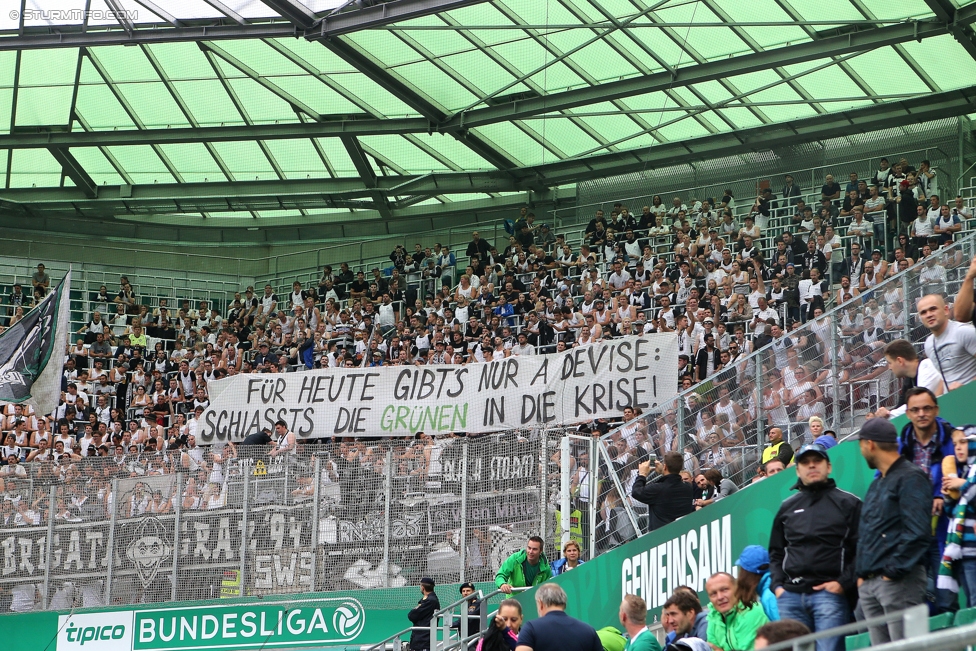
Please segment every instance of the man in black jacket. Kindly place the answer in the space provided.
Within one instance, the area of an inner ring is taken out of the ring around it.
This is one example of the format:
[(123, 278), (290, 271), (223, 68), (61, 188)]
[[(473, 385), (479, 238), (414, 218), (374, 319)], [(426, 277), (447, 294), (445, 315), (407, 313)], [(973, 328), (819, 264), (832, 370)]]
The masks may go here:
[(408, 613), (408, 618), (415, 627), (422, 627), (424, 630), (413, 630), (410, 637), (409, 648), (413, 651), (428, 651), (431, 647), (430, 632), (429, 627), (434, 613), (440, 610), (439, 600), (434, 591), (435, 585), (433, 578), (421, 578), (420, 585), (422, 597), (417, 606)]
[[(771, 582), (770, 586), (776, 595), (781, 618), (797, 620), (815, 632), (843, 625), (850, 621), (850, 608), (846, 594), (855, 591), (856, 585), (853, 561), (856, 553), (861, 506), (861, 500), (852, 494), (837, 488), (834, 480), (829, 477), (831, 466), (827, 450), (824, 446), (814, 443), (803, 446), (796, 455), (797, 493), (783, 502), (773, 521), (769, 546)], [(818, 640), (817, 651), (843, 651), (844, 639), (839, 637)]]
[(633, 498), (649, 506), (649, 523), (648, 530), (652, 531), (693, 512), (694, 486), (682, 481), (680, 474), (683, 468), (683, 456), (679, 453), (671, 452), (664, 455), (664, 462), (655, 462), (655, 470), (663, 475), (660, 481), (648, 483), (647, 478), (651, 470), (651, 461), (641, 463), (638, 470), (639, 474), (634, 483), (632, 493)]
[[(858, 578), (860, 603), (866, 619), (906, 609), (925, 602), (927, 575), (925, 565), (931, 538), (932, 488), (928, 475), (899, 453), (897, 432), (887, 419), (875, 417), (866, 421), (859, 432), (860, 450), (869, 467), (881, 473), (868, 488), (861, 513), (855, 571)], [(903, 638), (901, 620), (870, 629), (871, 646), (875, 646)]]
[(468, 244), (465, 253), (466, 256), (471, 257), (477, 257), (483, 263), (487, 260), (490, 249), (489, 243), (481, 238), (479, 233), (476, 231), (472, 233), (472, 239)]
[[(699, 381), (704, 381), (720, 365), (720, 351), (715, 345), (713, 334), (709, 332), (704, 335), (704, 346), (700, 347), (695, 358), (695, 364), (697, 375)], [(713, 319), (709, 318), (704, 321), (710, 325)]]

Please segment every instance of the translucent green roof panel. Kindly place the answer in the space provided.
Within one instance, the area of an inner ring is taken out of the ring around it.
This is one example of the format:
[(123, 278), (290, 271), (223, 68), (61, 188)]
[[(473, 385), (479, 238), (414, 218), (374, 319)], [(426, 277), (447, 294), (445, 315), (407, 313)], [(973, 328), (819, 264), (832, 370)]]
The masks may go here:
[(17, 101), (16, 126), (45, 125), (67, 125), (70, 120), (71, 103), (78, 60), (77, 49), (62, 49), (54, 52), (32, 51), (22, 53), (20, 61), (20, 90)]
[(180, 144), (161, 145), (161, 149), (168, 158), (179, 170), (185, 181), (191, 183), (198, 182), (217, 181), (224, 178), (219, 166), (203, 143), (186, 143)]
[(121, 176), (99, 148), (80, 147), (71, 149), (71, 153), (78, 162), (82, 166), (97, 185), (120, 185), (126, 183), (125, 179)]
[(11, 152), (10, 169), (10, 187), (15, 188), (40, 187), (59, 187), (62, 174), (61, 167), (47, 150), (39, 149), (33, 150), (15, 150)]
[[(168, 170), (163, 162), (149, 146), (119, 146), (109, 148), (109, 150), (131, 177), (135, 183), (148, 185), (160, 183), (173, 183), (177, 181)], [(209, 177), (210, 181), (223, 180), (223, 175)], [(178, 165), (181, 175), (185, 165)]]
[(329, 171), (317, 152), (311, 140), (303, 139), (301, 140), (277, 140), (264, 142), (266, 147), (277, 162), (286, 178), (293, 179), (299, 179), (314, 178), (330, 176)]
[[(811, 121), (830, 113), (899, 102), (890, 112), (877, 111), (878, 124), (911, 122), (927, 102), (945, 103), (956, 116), (976, 94), (975, 0), (952, 1), (958, 9), (952, 30), (925, 2), (903, 3), (874, 0), (486, 0), (458, 8), (455, 0), (389, 0), (383, 14), (408, 6), (415, 17), (397, 22), (361, 2), (301, 0), (284, 17), (262, 0), (153, 0), (152, 9), (136, 0), (112, 0), (128, 13), (122, 21), (110, 15), (107, 0), (29, 0), (23, 16), (0, 15), (0, 172), (0, 199), (10, 199), (88, 215), (158, 215), (168, 223), (224, 224), (234, 228), (269, 220), (290, 224), (318, 220), (416, 215), (418, 205), (448, 215), (467, 199), (504, 198), (573, 184), (613, 172), (614, 153), (625, 166), (636, 160), (654, 167), (654, 146), (715, 137), (772, 123)], [(214, 194), (234, 196), (227, 179), (253, 184), (254, 206), (273, 210), (201, 212), (149, 200), (153, 192), (115, 186), (186, 183), (186, 201), (211, 209)], [(64, 159), (65, 149), (101, 189), (76, 188), (57, 161)], [(322, 195), (313, 197), (289, 191), (305, 179), (322, 184)], [(355, 203), (325, 207), (328, 196), (355, 196)], [(725, 150), (703, 149), (719, 157), (738, 153), (731, 143)], [(298, 204), (275, 209), (278, 196)], [(381, 179), (362, 178), (356, 163)], [(63, 204), (43, 194), (56, 190)], [(435, 182), (415, 178), (434, 173)]]
[[(913, 41), (907, 42), (902, 46), (922, 68), (943, 90), (957, 88), (969, 83), (965, 80), (976, 79), (976, 61), (971, 57), (967, 56), (961, 45), (950, 35), (946, 35), (925, 40), (922, 44)], [(952, 65), (946, 65), (946, 61), (951, 61)]]

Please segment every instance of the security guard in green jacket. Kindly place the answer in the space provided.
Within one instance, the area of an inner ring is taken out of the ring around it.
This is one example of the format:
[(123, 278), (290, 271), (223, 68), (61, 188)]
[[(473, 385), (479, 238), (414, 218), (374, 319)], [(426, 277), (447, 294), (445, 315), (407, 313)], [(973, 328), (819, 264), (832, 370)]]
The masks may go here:
[(497, 573), (495, 579), (496, 586), (504, 593), (511, 593), (513, 588), (532, 587), (539, 585), (552, 577), (552, 572), (548, 561), (542, 552), (544, 542), (542, 538), (537, 536), (532, 536), (527, 541), (526, 548), (513, 554), (504, 561)]

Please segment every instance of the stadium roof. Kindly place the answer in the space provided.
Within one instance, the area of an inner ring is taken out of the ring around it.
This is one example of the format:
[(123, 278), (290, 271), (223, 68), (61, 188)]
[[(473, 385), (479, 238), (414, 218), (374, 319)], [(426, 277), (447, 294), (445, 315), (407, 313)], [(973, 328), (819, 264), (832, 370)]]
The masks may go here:
[(582, 180), (970, 113), (976, 99), (976, 1), (804, 0), (312, 0), (19, 0), (20, 8), (0, 14), (0, 208), (9, 215), (34, 218), (132, 219), (185, 225), (244, 227), (340, 222), (355, 219), (404, 219), (431, 211), (447, 216), (469, 210), (511, 205)]

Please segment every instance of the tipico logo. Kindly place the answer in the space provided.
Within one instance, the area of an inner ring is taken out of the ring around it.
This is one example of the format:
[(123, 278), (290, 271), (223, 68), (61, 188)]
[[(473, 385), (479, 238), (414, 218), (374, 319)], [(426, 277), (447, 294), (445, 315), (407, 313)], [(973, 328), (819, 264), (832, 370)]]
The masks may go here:
[(133, 611), (63, 615), (59, 616), (59, 628), (57, 644), (57, 651), (71, 650), (76, 651), (83, 650), (100, 651), (130, 651), (132, 647)]
[(353, 599), (349, 599), (337, 606), (333, 615), (333, 629), (343, 638), (350, 639), (355, 639), (363, 629), (365, 622), (365, 613), (360, 603)]

